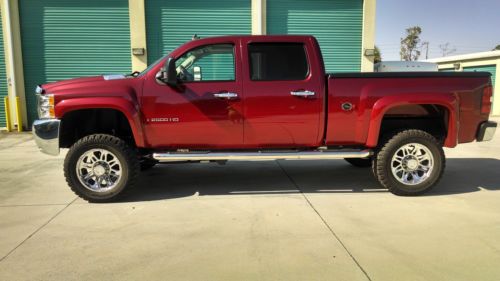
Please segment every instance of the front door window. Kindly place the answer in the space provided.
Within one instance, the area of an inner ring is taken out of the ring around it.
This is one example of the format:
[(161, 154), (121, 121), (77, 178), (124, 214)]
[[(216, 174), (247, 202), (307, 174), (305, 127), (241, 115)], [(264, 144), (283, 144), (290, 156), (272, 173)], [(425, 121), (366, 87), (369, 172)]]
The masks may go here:
[(202, 46), (189, 51), (176, 60), (176, 67), (178, 78), (182, 82), (205, 81), (234, 81), (235, 77), (234, 48), (232, 44), (218, 44), (214, 45)]

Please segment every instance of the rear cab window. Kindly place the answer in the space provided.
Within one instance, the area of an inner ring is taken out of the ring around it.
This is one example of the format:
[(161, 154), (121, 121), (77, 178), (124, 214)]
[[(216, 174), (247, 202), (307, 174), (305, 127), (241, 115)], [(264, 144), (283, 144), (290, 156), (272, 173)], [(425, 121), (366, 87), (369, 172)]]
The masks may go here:
[(250, 74), (250, 79), (253, 81), (285, 81), (302, 80), (306, 79), (309, 73), (309, 66), (304, 43), (272, 42), (260, 42), (258, 43), (248, 43), (248, 50)]

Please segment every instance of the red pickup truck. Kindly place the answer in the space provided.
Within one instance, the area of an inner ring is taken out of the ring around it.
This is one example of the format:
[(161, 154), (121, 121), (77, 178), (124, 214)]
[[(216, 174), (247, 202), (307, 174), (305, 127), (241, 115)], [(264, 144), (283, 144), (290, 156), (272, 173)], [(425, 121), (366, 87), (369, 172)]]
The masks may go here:
[(492, 89), (489, 73), (408, 72), (404, 73), (326, 73), (318, 43), (313, 36), (228, 36), (194, 40), (184, 44), (139, 73), (80, 78), (37, 86), (39, 117), (32, 126), (35, 140), (43, 152), (53, 155), (59, 154), (60, 148), (69, 148), (64, 163), (64, 173), (68, 184), (75, 193), (88, 201), (103, 202), (114, 200), (132, 188), (141, 169), (147, 169), (158, 163), (211, 161), (222, 164), (229, 160), (324, 159), (345, 159), (354, 166), (371, 167), (377, 180), (392, 193), (399, 195), (417, 195), (429, 190), (441, 177), (446, 164), (442, 147), (454, 147), (460, 143), (491, 140), (498, 124), (488, 120), (491, 107)]

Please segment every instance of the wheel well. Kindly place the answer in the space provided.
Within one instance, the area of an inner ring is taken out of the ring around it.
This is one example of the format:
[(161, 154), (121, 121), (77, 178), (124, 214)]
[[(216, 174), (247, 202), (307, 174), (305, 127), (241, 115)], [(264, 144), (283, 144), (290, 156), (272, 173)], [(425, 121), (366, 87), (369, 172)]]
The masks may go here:
[(95, 134), (109, 134), (120, 138), (129, 144), (135, 146), (135, 143), (133, 135), (129, 122), (123, 113), (114, 109), (85, 109), (73, 111), (65, 114), (61, 120), (60, 137), (60, 147), (67, 148), (73, 145), (78, 140), (88, 135)]
[(388, 110), (385, 114), (381, 125), (381, 129), (379, 137), (380, 138), (389, 133), (406, 129), (418, 129), (427, 132), (435, 137), (440, 141), (443, 142), (447, 135), (449, 114), (448, 109), (440, 105), (424, 104), (413, 104), (411, 105), (405, 105), (397, 106)]

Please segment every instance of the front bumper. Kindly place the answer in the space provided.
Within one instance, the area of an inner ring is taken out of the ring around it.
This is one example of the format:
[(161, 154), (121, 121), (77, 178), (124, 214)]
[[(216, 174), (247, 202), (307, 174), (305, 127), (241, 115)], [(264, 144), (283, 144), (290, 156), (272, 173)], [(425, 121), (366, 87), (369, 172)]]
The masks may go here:
[(480, 124), (476, 140), (480, 142), (483, 141), (490, 141), (492, 140), (495, 133), (497, 127), (497, 123), (492, 121), (487, 121)]
[(41, 151), (47, 154), (55, 156), (59, 154), (60, 150), (59, 144), (59, 140), (60, 120), (56, 119), (43, 119), (41, 120), (35, 120), (32, 127), (32, 132), (34, 136), (37, 145)]

